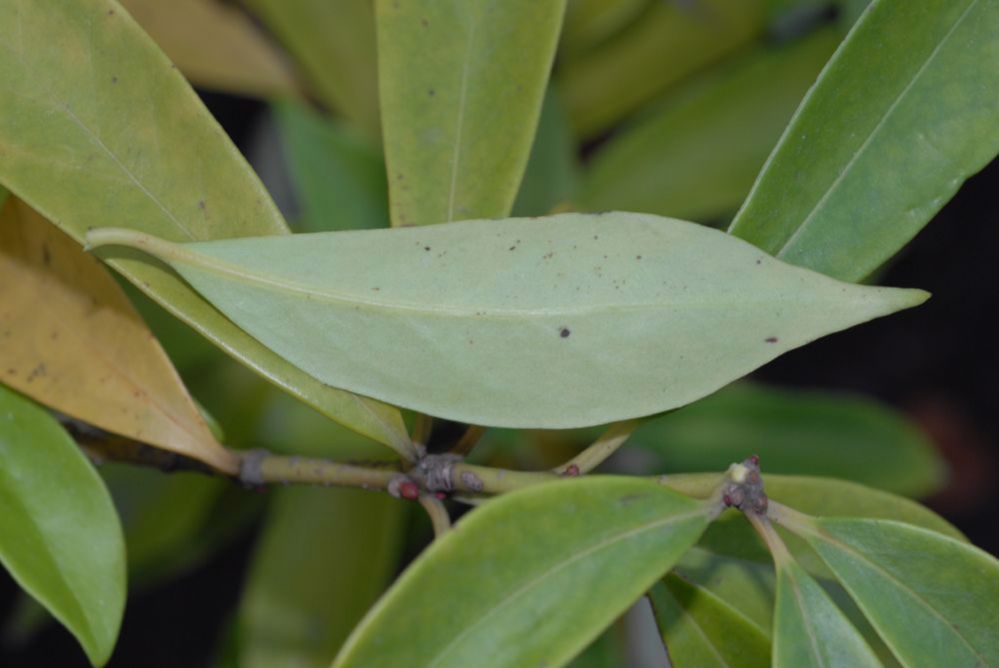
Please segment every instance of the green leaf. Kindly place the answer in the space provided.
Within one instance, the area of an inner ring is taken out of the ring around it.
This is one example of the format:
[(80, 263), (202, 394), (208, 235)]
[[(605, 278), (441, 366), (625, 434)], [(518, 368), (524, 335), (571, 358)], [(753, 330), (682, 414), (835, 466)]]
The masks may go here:
[(864, 639), (818, 584), (800, 565), (790, 559), (777, 567), (777, 595), (774, 626), (773, 668), (880, 668), (881, 664)]
[(19, 585), (32, 595), (78, 638), (92, 664), (103, 665), (111, 655), (121, 622), (125, 600), (125, 558), (122, 532), (110, 497), (101, 480), (79, 448), (45, 410), (0, 385), (0, 561)]
[(900, 414), (863, 397), (815, 391), (788, 390), (741, 382), (675, 412), (646, 421), (630, 438), (627, 446), (659, 453), (671, 472), (724, 470), (730, 463), (743, 459), (749, 453), (759, 454), (769, 473), (800, 474), (846, 479), (899, 494), (917, 497), (936, 491), (945, 478), (944, 464), (926, 435)]
[(412, 665), (444, 667), (561, 666), (580, 651), (660, 577), (698, 537), (708, 524), (709, 505), (679, 495), (654, 482), (632, 478), (596, 477), (588, 479), (558, 481), (504, 495), (474, 510), (419, 557), (353, 633), (334, 665), (341, 668)]
[(814, 518), (812, 530), (800, 532), (829, 566), (904, 666), (985, 666), (999, 664), (999, 637), (995, 627), (999, 614), (999, 561), (974, 546), (925, 529), (891, 521), (848, 518)]
[(995, 40), (995, 27), (999, 22), (999, 3), (994, 0), (927, 0), (916, 5), (905, 0), (879, 0), (863, 15), (823, 72), (791, 122), (730, 230), (784, 260), (853, 282), (867, 276), (908, 242), (957, 190), (963, 181), (990, 161), (999, 148), (999, 40)]
[(787, 45), (766, 45), (720, 66), (675, 89), (642, 118), (614, 135), (593, 157), (583, 183), (580, 207), (594, 211), (620, 209), (674, 216), (704, 222), (734, 211), (742, 202), (791, 115), (839, 41), (838, 32), (828, 28)]
[(592, 425), (663, 411), (698, 399), (782, 353), (829, 333), (924, 301), (925, 292), (854, 286), (777, 262), (729, 235), (697, 225), (639, 214), (586, 215), (568, 214), (540, 220), (473, 221), (420, 228), (301, 235), (178, 245), (126, 230), (94, 230), (88, 237), (92, 244), (130, 244), (164, 259), (239, 325), (320, 381), (434, 415), (480, 425), (558, 428)]
[(706, 590), (695, 586), (671, 573), (651, 588), (649, 596), (663, 640), (668, 650), (672, 668), (728, 668), (733, 665), (742, 668), (767, 668), (770, 663), (770, 645), (768, 637), (738, 611)]
[(258, 543), (240, 605), (240, 665), (247, 668), (281, 666), (327, 668), (346, 637), (392, 579), (398, 557), (404, 508), (394, 499), (361, 491), (292, 488), (277, 490), (263, 534)]
[[(28, 3), (0, 0), (0, 51), (0, 96), (5, 100), (0, 110), (0, 182), (79, 241), (92, 226), (118, 225), (181, 241), (252, 235), (284, 234), (288, 229), (258, 179), (198, 99), (193, 90), (126, 12), (114, 0), (42, 1)], [(411, 449), (397, 409), (325, 386), (268, 350), (201, 299), (173, 273), (146, 260), (120, 256), (113, 265), (133, 283), (235, 358), (328, 416), (405, 453)]]
[(378, 147), (343, 123), (323, 116), (295, 100), (284, 100), (273, 104), (273, 109), (289, 165), (291, 179), (300, 209), (296, 227), (302, 231), (309, 232), (386, 227), (388, 223), (387, 186), (384, 163)]
[(584, 138), (590, 138), (606, 130), (669, 87), (700, 69), (715, 63), (751, 42), (764, 28), (765, 2), (761, 0), (697, 0), (696, 5), (656, 0), (633, 24), (600, 47), (567, 62), (560, 72), (558, 84), (576, 132)]
[(512, 211), (514, 216), (538, 216), (550, 214), (556, 207), (569, 203), (577, 191), (579, 166), (577, 159), (577, 150), (570, 131), (564, 109), (555, 90), (550, 87), (544, 100), (529, 160)]
[(470, 218), (499, 218), (509, 214), (528, 159), (562, 19), (565, 0), (504, 0), (412, 0), (404, 3), (380, 0), (376, 4), (379, 50), (379, 81), (384, 139), (389, 178), (392, 224), (396, 226), (425, 225)]
[(377, 77), (377, 60), (373, 0), (338, 0), (332, 3), (325, 0), (246, 0), (245, 4), (281, 41), (298, 63), (320, 99), (327, 105), (342, 112), (351, 123), (367, 132), (372, 137), (377, 136), (379, 127)]
[(772, 624), (772, 615), (774, 603), (775, 577), (771, 563), (737, 558), (714, 553), (700, 546), (689, 549), (674, 567), (673, 572), (689, 584), (705, 591), (707, 595), (720, 599), (751, 623), (762, 633), (769, 636)]

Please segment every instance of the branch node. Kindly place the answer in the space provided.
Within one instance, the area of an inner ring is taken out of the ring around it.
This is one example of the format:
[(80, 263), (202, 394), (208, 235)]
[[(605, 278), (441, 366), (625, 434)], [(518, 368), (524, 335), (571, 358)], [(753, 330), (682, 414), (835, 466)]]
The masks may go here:
[(263, 475), (262, 466), (266, 458), (270, 456), (270, 452), (264, 449), (253, 449), (245, 452), (241, 454), (240, 467), (238, 478), (245, 486), (258, 487), (265, 485), (266, 481)]
[(722, 490), (721, 501), (725, 507), (735, 507), (746, 513), (751, 513), (761, 516), (766, 514), (769, 503), (760, 472), (759, 459), (758, 455), (753, 455), (742, 462), (730, 466), (727, 475), (727, 481)]
[(420, 496), (420, 490), (418, 485), (410, 478), (403, 474), (397, 474), (391, 478), (386, 487), (386, 491), (392, 496), (396, 498), (411, 500), (417, 500)]
[(422, 484), (423, 488), (431, 493), (440, 492), (449, 494), (455, 490), (454, 466), (462, 461), (462, 456), (449, 453), (442, 453), (440, 454), (429, 454), (423, 457), (409, 473), (415, 479)]

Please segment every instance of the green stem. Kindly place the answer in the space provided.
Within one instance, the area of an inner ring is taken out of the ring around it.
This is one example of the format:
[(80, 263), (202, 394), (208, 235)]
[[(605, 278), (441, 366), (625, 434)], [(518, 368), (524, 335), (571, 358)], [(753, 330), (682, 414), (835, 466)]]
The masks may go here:
[(443, 536), (451, 527), (451, 520), (446, 508), (441, 500), (430, 494), (423, 493), (419, 497), (419, 502), (428, 514), (431, 520), (436, 538)]
[(583, 475), (593, 470), (619, 449), (635, 430), (640, 423), (636, 420), (617, 422), (607, 429), (597, 440), (568, 462), (554, 469), (555, 473), (562, 475)]

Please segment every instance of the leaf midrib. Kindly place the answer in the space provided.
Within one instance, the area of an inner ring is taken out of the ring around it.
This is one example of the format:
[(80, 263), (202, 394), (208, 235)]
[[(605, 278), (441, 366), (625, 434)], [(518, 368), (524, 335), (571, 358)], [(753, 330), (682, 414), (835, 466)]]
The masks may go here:
[[(832, 536), (826, 530), (813, 536), (817, 539), (824, 541), (848, 554), (853, 556), (892, 583), (899, 589), (907, 594), (940, 621), (944, 627), (958, 637), (971, 652), (983, 665), (987, 665), (987, 661), (963, 634), (915, 590), (907, 586), (891, 573), (850, 545)], [(896, 647), (894, 642), (885, 637), (886, 643), (897, 653)], [(858, 605), (867, 613), (867, 606), (858, 601)]]
[(875, 126), (861, 145), (841, 170), (830, 186), (826, 190), (797, 228), (774, 255), (778, 258), (784, 258), (789, 251), (812, 222), (844, 180), (854, 165), (868, 149), (900, 104), (927, 70), (939, 53), (942, 48), (980, 0), (972, 0), (964, 11), (934, 48), (909, 82), (883, 114)]
[[(305, 284), (272, 275), (248, 272), (240, 266), (186, 249), (179, 245), (168, 242), (173, 249), (168, 262), (197, 267), (250, 284), (306, 296), (307, 300), (342, 304), (348, 307), (361, 306), (389, 311), (410, 311), (420, 313), (463, 318), (521, 319), (527, 317), (546, 317), (564, 315), (587, 315), (595, 313), (619, 313), (676, 308), (715, 308), (722, 310), (771, 303), (771, 299), (734, 298), (730, 300), (667, 301), (626, 304), (585, 304), (544, 309), (481, 307), (460, 308), (441, 305), (418, 304), (361, 298), (355, 294), (334, 292), (327, 290), (318, 291)], [(864, 298), (853, 298), (846, 300), (818, 300), (812, 295), (793, 300), (782, 294), (780, 302), (784, 304), (800, 302), (812, 305), (826, 303), (860, 305), (869, 301)]]

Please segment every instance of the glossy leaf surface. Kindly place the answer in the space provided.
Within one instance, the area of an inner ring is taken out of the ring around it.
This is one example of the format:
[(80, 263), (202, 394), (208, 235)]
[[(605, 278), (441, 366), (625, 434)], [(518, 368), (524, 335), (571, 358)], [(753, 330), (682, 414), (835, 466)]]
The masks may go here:
[[(135, 22), (112, 0), (39, 0), (31, 3), (0, 0), (0, 98), (5, 99), (0, 111), (0, 182), (80, 242), (87, 229), (111, 224), (128, 227), (178, 241), (287, 233), (287, 228), (262, 185), (183, 78)], [(173, 273), (144, 259), (119, 257), (113, 265), (146, 293), (240, 361), (334, 419), (404, 452), (409, 446), (398, 410), (324, 386), (265, 348), (204, 301)]]
[(378, 118), (377, 63), (373, 0), (258, 0), (246, 0), (245, 4), (285, 46), (297, 62), (318, 96), (326, 105), (341, 112), (350, 122), (375, 137), (379, 126)]
[(166, 355), (105, 267), (65, 234), (13, 197), (0, 212), (0, 363), (3, 382), (42, 403), (97, 427), (197, 459), (230, 474), (238, 470), (238, 460), (216, 441)]
[(122, 4), (188, 79), (198, 86), (239, 94), (263, 96), (298, 94), (299, 86), (285, 57), (242, 10), (215, 0), (122, 0)]
[(481, 425), (558, 428), (598, 424), (675, 408), (711, 392), (782, 353), (828, 333), (922, 302), (927, 295), (920, 291), (852, 286), (775, 261), (751, 246), (718, 231), (674, 220), (634, 214), (587, 215), (568, 214), (539, 220), (473, 221), (420, 228), (335, 233), (178, 245), (122, 230), (92, 231), (88, 237), (94, 244), (128, 243), (166, 260), (240, 326), (322, 382), (435, 415)]
[(617, 209), (653, 213), (706, 222), (738, 209), (792, 114), (840, 39), (835, 30), (826, 29), (787, 45), (761, 47), (726, 62), (674, 89), (636, 122), (616, 133), (593, 157), (581, 189), (580, 207), (594, 211)]
[(297, 230), (307, 232), (388, 227), (388, 194), (384, 162), (380, 152), (370, 139), (359, 134), (341, 121), (325, 117), (296, 101), (283, 100), (273, 106), (299, 208), (299, 216), (294, 222)]
[(777, 565), (777, 595), (774, 626), (773, 668), (881, 668), (881, 664), (862, 636), (813, 578), (795, 561)]
[(999, 561), (972, 545), (926, 530), (897, 522), (848, 518), (815, 518), (816, 534), (803, 534), (836, 575), (902, 663), (910, 667), (953, 666), (987, 666), (999, 663), (999, 635), (995, 630), (999, 617)]
[(500, 218), (509, 214), (527, 163), (562, 20), (565, 0), (413, 0), (403, 3), (382, 0), (376, 1), (379, 49), (379, 77), (384, 141), (391, 195), (391, 217), (393, 226), (425, 225), (472, 218)]
[(706, 590), (695, 586), (674, 575), (670, 574), (651, 588), (649, 596), (665, 644), (668, 650), (672, 668), (767, 668), (770, 663), (770, 639), (739, 612)]
[(737, 383), (680, 410), (644, 422), (628, 441), (628, 446), (653, 451), (662, 457), (663, 467), (675, 472), (724, 470), (732, 462), (741, 460), (748, 453), (758, 454), (769, 473), (811, 475), (850, 480), (898, 494), (917, 497), (937, 490), (945, 477), (944, 464), (926, 434), (900, 414), (865, 397), (828, 392), (783, 389), (759, 384)]
[(19, 585), (37, 599), (78, 638), (93, 665), (103, 665), (111, 655), (121, 622), (125, 600), (125, 558), (122, 532), (110, 497), (99, 476), (78, 447), (46, 411), (7, 388), (0, 386), (0, 561)]
[(964, 180), (987, 164), (999, 150), (999, 44), (994, 31), (999, 22), (999, 3), (994, 0), (933, 0), (914, 4), (905, 0), (880, 0), (859, 20), (799, 109), (730, 229), (734, 233), (782, 259), (847, 281), (863, 279), (906, 244), (951, 197)]
[(436, 667), (563, 666), (641, 595), (693, 543), (708, 524), (707, 505), (680, 496), (654, 482), (624, 478), (602, 477), (545, 484), (504, 495), (471, 512), (419, 557), (353, 633), (334, 667), (415, 665)]

